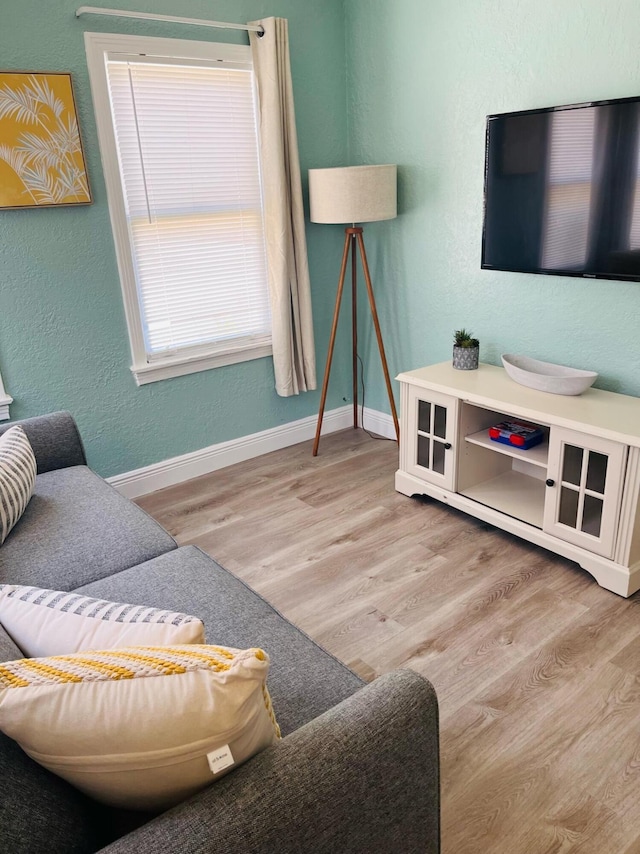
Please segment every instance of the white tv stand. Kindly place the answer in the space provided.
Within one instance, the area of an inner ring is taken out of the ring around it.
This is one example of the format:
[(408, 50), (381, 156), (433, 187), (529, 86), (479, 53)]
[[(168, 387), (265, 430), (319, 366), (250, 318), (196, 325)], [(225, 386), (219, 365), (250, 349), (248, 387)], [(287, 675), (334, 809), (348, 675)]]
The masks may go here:
[[(590, 388), (580, 396), (559, 396), (530, 389), (513, 382), (502, 368), (483, 364), (473, 371), (454, 370), (448, 362), (401, 374), (401, 426), (400, 463), (395, 480), (396, 490), (406, 495), (427, 495), (577, 562), (605, 588), (626, 597), (640, 588), (640, 399)], [(509, 417), (520, 418), (544, 427), (546, 438), (544, 443), (525, 451), (490, 440), (487, 428)]]

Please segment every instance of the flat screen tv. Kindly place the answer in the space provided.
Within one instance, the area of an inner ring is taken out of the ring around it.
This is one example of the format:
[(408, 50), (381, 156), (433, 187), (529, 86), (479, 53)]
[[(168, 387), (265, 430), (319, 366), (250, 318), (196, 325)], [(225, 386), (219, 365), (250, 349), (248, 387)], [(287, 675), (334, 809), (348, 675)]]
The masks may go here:
[(640, 281), (640, 97), (636, 97), (494, 115), (487, 117), (485, 172), (485, 199), (482, 256), (482, 267), (488, 269), (582, 277)]

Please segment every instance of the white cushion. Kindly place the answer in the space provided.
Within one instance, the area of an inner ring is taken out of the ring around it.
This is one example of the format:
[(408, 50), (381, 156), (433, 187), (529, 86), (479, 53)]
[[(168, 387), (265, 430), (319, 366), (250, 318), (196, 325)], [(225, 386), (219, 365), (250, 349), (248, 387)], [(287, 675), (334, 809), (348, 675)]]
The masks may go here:
[(33, 493), (37, 468), (36, 459), (28, 439), (23, 429), (16, 424), (0, 436), (0, 544), (2, 544), (11, 530), (22, 516)]
[(18, 585), (0, 584), (0, 623), (27, 658), (69, 654), (90, 649), (107, 649), (132, 646), (157, 646), (205, 643), (204, 624), (196, 617), (151, 607), (106, 601), (78, 594)]
[(280, 737), (265, 682), (269, 666), (268, 656), (259, 649), (238, 650), (215, 646), (189, 645), (166, 647), (141, 647), (0, 663), (0, 730), (15, 740), (36, 761), (96, 799), (110, 805), (130, 809), (156, 810), (168, 808), (193, 794)]

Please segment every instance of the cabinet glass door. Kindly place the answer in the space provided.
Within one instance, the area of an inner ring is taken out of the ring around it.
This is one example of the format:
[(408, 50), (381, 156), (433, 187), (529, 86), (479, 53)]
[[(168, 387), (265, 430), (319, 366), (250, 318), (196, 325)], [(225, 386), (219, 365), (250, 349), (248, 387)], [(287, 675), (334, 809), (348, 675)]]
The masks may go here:
[(615, 544), (616, 521), (621, 497), (624, 464), (626, 457), (626, 447), (618, 443), (591, 437), (560, 428), (553, 428), (551, 432), (544, 529), (548, 532), (607, 557), (612, 557)]
[(410, 388), (407, 424), (405, 426), (407, 433), (405, 438), (408, 455), (406, 462), (408, 471), (430, 482), (442, 485), (453, 491), (454, 454), (452, 453), (457, 407), (457, 400), (444, 395)]

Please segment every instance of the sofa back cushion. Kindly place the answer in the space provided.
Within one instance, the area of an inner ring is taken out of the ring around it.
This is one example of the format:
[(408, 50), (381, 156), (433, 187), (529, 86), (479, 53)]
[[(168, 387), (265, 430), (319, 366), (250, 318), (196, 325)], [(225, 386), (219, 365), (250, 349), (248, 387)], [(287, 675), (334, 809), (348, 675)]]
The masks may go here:
[[(147, 514), (86, 467), (76, 465), (38, 475), (33, 496), (23, 516), (0, 549), (0, 582), (63, 590), (69, 590), (134, 566), (176, 547), (175, 540)], [(154, 590), (152, 581), (149, 590)]]
[[(33, 449), (37, 462), (38, 474), (69, 466), (75, 466), (86, 465), (87, 462), (81, 438), (75, 420), (69, 412), (60, 411), (48, 414), (20, 420), (18, 424), (24, 431)], [(17, 425), (12, 423), (0, 424), (0, 435)]]

